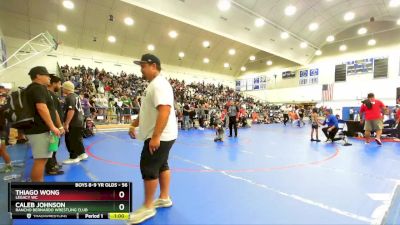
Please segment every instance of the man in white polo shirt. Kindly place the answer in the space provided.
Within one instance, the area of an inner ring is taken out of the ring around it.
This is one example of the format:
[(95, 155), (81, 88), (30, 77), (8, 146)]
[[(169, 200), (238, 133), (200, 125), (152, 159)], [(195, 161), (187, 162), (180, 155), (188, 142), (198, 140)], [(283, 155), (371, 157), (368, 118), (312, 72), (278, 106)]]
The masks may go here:
[[(172, 207), (172, 202), (169, 195), (170, 177), (170, 172), (168, 164), (168, 160), (169, 152), (176, 139), (178, 134), (178, 130), (174, 106), (174, 99), (173, 90), (170, 84), (166, 78), (160, 75), (161, 68), (160, 61), (157, 57), (151, 54), (144, 54), (140, 61), (134, 61), (134, 63), (141, 66), (141, 71), (144, 79), (148, 80), (149, 84), (142, 98), (142, 103), (138, 119), (134, 120), (130, 127), (129, 134), (132, 138), (137, 138), (144, 141), (144, 144), (141, 155), (140, 165), (142, 177), (144, 181), (145, 195), (144, 203), (142, 207), (130, 215), (129, 224), (138, 224), (152, 217), (156, 214), (155, 208), (166, 207)], [(160, 197), (154, 202), (154, 196), (159, 182), (160, 184)], [(139, 132), (137, 136), (135, 133), (135, 127), (139, 126)]]

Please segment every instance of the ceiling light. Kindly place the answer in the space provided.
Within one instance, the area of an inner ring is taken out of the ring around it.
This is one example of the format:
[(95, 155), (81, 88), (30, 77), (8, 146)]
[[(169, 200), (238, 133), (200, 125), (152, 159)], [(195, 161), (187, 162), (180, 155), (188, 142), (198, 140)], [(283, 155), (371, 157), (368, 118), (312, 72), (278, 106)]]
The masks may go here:
[(305, 42), (302, 42), (300, 45), (301, 48), (307, 48), (308, 46), (309, 45)]
[(184, 52), (179, 52), (178, 56), (181, 58), (183, 58), (185, 56)]
[(400, 0), (390, 0), (389, 5), (389, 7), (396, 7), (400, 6)]
[(265, 63), (269, 66), (272, 65), (272, 61), (270, 60), (269, 60)]
[(154, 51), (155, 50), (155, 46), (152, 44), (151, 44), (147, 46), (147, 49), (150, 51)]
[(246, 71), (246, 67), (242, 66), (241, 69), (242, 72)]
[(359, 29), (358, 32), (359, 35), (362, 35), (367, 33), (367, 29), (364, 27), (363, 27)]
[(345, 21), (350, 21), (354, 19), (355, 15), (355, 13), (353, 12), (349, 12), (345, 13), (344, 17), (343, 17)]
[(116, 42), (116, 40), (115, 36), (109, 36), (108, 39), (109, 42), (114, 43)]
[(230, 49), (229, 51), (229, 55), (235, 55), (236, 52), (235, 49)]
[(287, 39), (289, 36), (290, 35), (286, 32), (282, 32), (280, 36), (282, 39)]
[(72, 1), (68, 0), (64, 0), (63, 2), (63, 6), (68, 9), (73, 9), (74, 7), (74, 3)]
[(57, 25), (57, 29), (62, 32), (65, 32), (66, 30), (66, 26), (62, 24), (58, 24), (60, 25)]
[(314, 31), (318, 29), (319, 27), (318, 23), (314, 23), (316, 22), (309, 24), (309, 29), (310, 31)]
[(370, 46), (372, 46), (376, 45), (376, 40), (374, 39), (370, 39), (368, 42), (369, 47)]
[(286, 7), (285, 10), (285, 15), (290, 16), (294, 15), (296, 13), (297, 9), (295, 6), (291, 5), (290, 5)]
[(203, 41), (203, 43), (202, 44), (204, 48), (206, 48), (210, 47), (210, 42), (208, 41)]
[(336, 38), (332, 35), (329, 35), (326, 39), (327, 42), (333, 42), (335, 39)]
[(229, 63), (224, 63), (224, 68), (229, 68)]
[(264, 25), (265, 23), (264, 19), (260, 18), (256, 18), (258, 19), (255, 19), (254, 23), (256, 27), (260, 27)]
[(257, 58), (253, 55), (252, 55), (248, 58), (252, 61), (253, 61)]
[(228, 0), (219, 0), (217, 5), (219, 9), (219, 10), (224, 11), (225, 11), (229, 10), (231, 6), (231, 2)]
[(345, 45), (341, 45), (339, 48), (340, 51), (346, 51), (347, 50), (347, 46)]
[(204, 58), (203, 61), (203, 63), (207, 63), (205, 64), (209, 63), (210, 60), (208, 58)]
[(169, 35), (171, 38), (176, 38), (178, 35), (179, 34), (175, 31), (171, 31), (170, 30)]
[(134, 24), (134, 20), (132, 18), (128, 17), (127, 16), (124, 20), (124, 23), (129, 26), (132, 26)]
[(322, 51), (321, 50), (317, 50), (315, 53), (315, 55), (318, 55), (316, 56), (322, 55)]
[(400, 25), (400, 19), (398, 19), (396, 23), (398, 24), (396, 25)]

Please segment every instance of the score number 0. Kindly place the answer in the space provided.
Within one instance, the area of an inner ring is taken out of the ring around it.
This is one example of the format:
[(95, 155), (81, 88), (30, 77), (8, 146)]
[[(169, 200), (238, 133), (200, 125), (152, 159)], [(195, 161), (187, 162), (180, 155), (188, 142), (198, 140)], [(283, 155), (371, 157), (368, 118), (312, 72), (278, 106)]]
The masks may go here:
[[(123, 199), (125, 196), (125, 192), (124, 191), (120, 191), (118, 195), (120, 199)], [(125, 205), (123, 204), (119, 204), (119, 210), (123, 211), (125, 207)]]

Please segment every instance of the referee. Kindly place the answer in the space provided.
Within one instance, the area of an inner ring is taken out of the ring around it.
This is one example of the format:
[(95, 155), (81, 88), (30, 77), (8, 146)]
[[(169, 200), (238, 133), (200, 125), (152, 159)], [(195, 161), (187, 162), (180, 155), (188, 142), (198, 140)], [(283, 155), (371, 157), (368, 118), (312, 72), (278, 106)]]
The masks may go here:
[(229, 130), (230, 134), (229, 137), (232, 137), (232, 128), (234, 128), (235, 137), (236, 139), (238, 131), (237, 126), (237, 122), (239, 118), (239, 109), (237, 105), (234, 101), (230, 101), (229, 104), (228, 108), (229, 122)]
[[(145, 190), (145, 198), (143, 206), (139, 209), (131, 214), (128, 224), (138, 224), (152, 217), (156, 214), (155, 208), (168, 207), (172, 207), (172, 202), (169, 195), (170, 181), (170, 172), (168, 164), (168, 160), (169, 152), (173, 145), (178, 135), (178, 131), (174, 105), (174, 96), (172, 87), (166, 78), (160, 75), (161, 67), (160, 60), (155, 56), (151, 54), (146, 54), (142, 56), (140, 61), (135, 61), (134, 63), (141, 66), (141, 70), (144, 79), (148, 80), (149, 84), (142, 98), (142, 103), (138, 119), (134, 120), (129, 131), (131, 138), (137, 138), (144, 141), (140, 162), (140, 167)], [(159, 182), (160, 184), (160, 195), (158, 199), (154, 201), (154, 197)], [(135, 128), (139, 125), (139, 132), (136, 137)]]

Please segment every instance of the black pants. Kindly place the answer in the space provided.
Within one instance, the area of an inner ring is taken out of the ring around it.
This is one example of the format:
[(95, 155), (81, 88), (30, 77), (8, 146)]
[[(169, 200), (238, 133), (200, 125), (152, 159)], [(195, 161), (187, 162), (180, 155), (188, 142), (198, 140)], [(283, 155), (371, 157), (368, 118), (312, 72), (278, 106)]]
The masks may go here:
[(160, 174), (164, 171), (169, 170), (168, 160), (170, 151), (175, 141), (176, 140), (166, 141), (160, 141), (160, 147), (152, 154), (150, 154), (149, 143), (151, 139), (147, 139), (144, 144), (141, 154), (140, 163), (140, 168), (143, 180), (151, 180), (158, 179)]
[(335, 127), (331, 132), (328, 132), (328, 128), (330, 127), (324, 127), (326, 128), (322, 128), (322, 130), (326, 137), (331, 140), (334, 140), (334, 138), (337, 132), (338, 132), (338, 128)]
[(349, 114), (349, 120), (354, 120), (354, 114)]
[(199, 126), (203, 128), (204, 128), (204, 119), (203, 118), (199, 118)]
[(283, 119), (284, 125), (286, 125), (289, 120), (289, 118), (288, 114), (283, 114), (284, 121)]
[[(55, 166), (59, 165), (58, 164), (56, 157), (56, 152), (53, 152), (52, 157), (47, 160), (45, 168), (46, 171), (50, 171), (54, 170)], [(60, 146), (61, 140), (59, 140), (58, 146)]]
[(234, 117), (229, 117), (229, 126), (230, 136), (232, 136), (232, 127), (234, 127), (235, 136), (237, 136), (237, 123), (236, 116), (232, 116)]
[(70, 159), (75, 159), (80, 155), (84, 153), (85, 153), (85, 151), (83, 143), (83, 138), (82, 134), (83, 128), (81, 127), (70, 127), (69, 130), (70, 131), (66, 133), (65, 138), (66, 146), (70, 155)]

